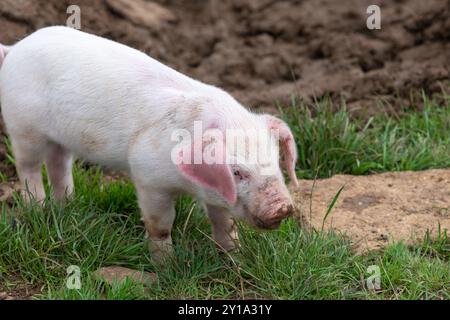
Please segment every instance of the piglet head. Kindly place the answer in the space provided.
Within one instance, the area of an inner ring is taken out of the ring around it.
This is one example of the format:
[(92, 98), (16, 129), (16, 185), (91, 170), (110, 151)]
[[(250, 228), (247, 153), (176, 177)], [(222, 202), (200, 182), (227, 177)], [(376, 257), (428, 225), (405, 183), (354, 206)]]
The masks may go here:
[[(256, 140), (254, 132), (244, 130), (245, 143), (243, 148), (233, 148), (233, 142), (227, 134), (222, 134), (223, 138), (216, 139), (214, 143), (202, 141), (202, 146), (213, 146), (216, 161), (206, 161), (204, 153), (197, 163), (180, 163), (177, 167), (182, 173), (199, 187), (202, 194), (202, 200), (208, 204), (227, 208), (231, 215), (261, 229), (277, 229), (282, 220), (292, 215), (294, 210), (293, 203), (285, 183), (279, 163), (283, 164), (293, 185), (298, 185), (297, 179), (295, 175), (296, 149), (294, 139), (287, 125), (279, 119), (268, 115), (254, 116), (254, 119), (250, 129), (257, 129)], [(190, 149), (179, 152), (181, 158), (185, 152), (193, 153), (196, 147), (193, 143)], [(256, 158), (252, 156), (251, 152), (257, 152)]]
[[(234, 171), (239, 178), (237, 183), (238, 195), (238, 203), (237, 208), (241, 204), (243, 208), (243, 217), (253, 225), (261, 229), (277, 229), (282, 220), (290, 216), (294, 213), (294, 206), (282, 173), (282, 168), (285, 169), (293, 186), (298, 186), (298, 181), (295, 172), (295, 166), (297, 159), (297, 152), (294, 138), (287, 124), (281, 120), (271, 115), (261, 115), (259, 118), (261, 122), (259, 129), (262, 134), (257, 142), (258, 160), (256, 164), (250, 163), (234, 167)], [(239, 211), (239, 207), (234, 210)]]

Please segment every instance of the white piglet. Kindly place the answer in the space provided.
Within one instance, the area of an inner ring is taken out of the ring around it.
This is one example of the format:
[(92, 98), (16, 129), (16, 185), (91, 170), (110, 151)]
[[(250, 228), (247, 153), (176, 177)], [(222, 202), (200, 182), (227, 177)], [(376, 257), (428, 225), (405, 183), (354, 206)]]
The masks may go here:
[[(258, 228), (276, 229), (282, 220), (293, 213), (293, 205), (279, 165), (281, 157), (292, 183), (297, 184), (295, 173), (296, 151), (294, 139), (287, 125), (271, 115), (251, 113), (221, 89), (192, 79), (166, 66), (143, 53), (118, 43), (66, 27), (49, 27), (37, 31), (10, 47), (0, 45), (0, 92), (2, 112), (7, 131), (11, 139), (18, 174), (26, 195), (41, 201), (45, 196), (41, 173), (42, 162), (46, 164), (55, 198), (62, 199), (73, 193), (72, 164), (74, 156), (105, 166), (128, 172), (135, 186), (142, 215), (149, 239), (149, 248), (158, 258), (171, 251), (171, 231), (175, 216), (174, 200), (179, 194), (186, 193), (192, 195), (204, 204), (213, 227), (213, 235), (219, 247), (229, 251), (236, 247), (237, 236), (234, 218), (241, 219)], [(232, 140), (227, 133), (232, 130), (243, 132), (247, 143), (242, 147), (230, 147)], [(255, 159), (249, 156), (255, 146), (261, 156)], [(202, 134), (196, 136), (196, 123)], [(263, 164), (259, 158), (269, 159)], [(260, 139), (254, 139), (255, 130)], [(191, 139), (186, 138), (187, 133), (192, 135)]]

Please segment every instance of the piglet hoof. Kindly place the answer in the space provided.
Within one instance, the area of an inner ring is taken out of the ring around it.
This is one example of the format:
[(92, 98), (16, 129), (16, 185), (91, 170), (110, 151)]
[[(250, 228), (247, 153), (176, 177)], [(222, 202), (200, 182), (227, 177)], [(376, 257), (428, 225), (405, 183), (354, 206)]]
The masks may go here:
[(44, 204), (45, 198), (45, 194), (35, 194), (30, 192), (30, 191), (23, 189), (20, 192), (20, 194), (25, 203), (29, 204), (33, 203), (37, 203), (38, 205), (43, 206)]
[(163, 265), (167, 263), (173, 256), (173, 250), (172, 241), (170, 237), (166, 239), (159, 239), (155, 240), (149, 239), (148, 246), (152, 257), (152, 261), (157, 265)]
[(219, 253), (228, 254), (226, 253), (236, 252), (239, 250), (240, 246), (240, 245), (238, 240), (231, 240), (224, 242), (220, 243), (218, 242), (216, 243), (216, 247)]

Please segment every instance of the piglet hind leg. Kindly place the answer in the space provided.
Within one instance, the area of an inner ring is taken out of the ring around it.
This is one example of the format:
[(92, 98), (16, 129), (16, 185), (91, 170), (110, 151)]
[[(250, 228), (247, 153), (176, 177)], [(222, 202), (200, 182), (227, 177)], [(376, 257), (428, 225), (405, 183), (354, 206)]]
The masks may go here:
[(238, 235), (236, 223), (230, 214), (226, 209), (221, 208), (207, 205), (207, 213), (212, 225), (213, 237), (216, 242), (218, 249), (224, 251), (231, 251), (239, 247)]
[(172, 196), (168, 194), (162, 193), (143, 186), (136, 185), (138, 198), (142, 219), (145, 225), (149, 248), (155, 263), (162, 263), (168, 258), (172, 256), (173, 251), (171, 234), (172, 228), (175, 218), (175, 210)]
[(59, 200), (63, 200), (67, 197), (71, 196), (73, 192), (74, 188), (72, 172), (73, 157), (68, 150), (63, 147), (59, 145), (54, 143), (50, 143), (47, 149), (46, 156), (46, 165), (48, 173), (49, 179), (52, 185), (55, 199)]
[(12, 146), (16, 164), (16, 168), (21, 184), (21, 193), (24, 199), (28, 202), (34, 200), (41, 203), (45, 198), (45, 192), (42, 179), (42, 166), (47, 146), (47, 141), (36, 136), (17, 134), (11, 134)]

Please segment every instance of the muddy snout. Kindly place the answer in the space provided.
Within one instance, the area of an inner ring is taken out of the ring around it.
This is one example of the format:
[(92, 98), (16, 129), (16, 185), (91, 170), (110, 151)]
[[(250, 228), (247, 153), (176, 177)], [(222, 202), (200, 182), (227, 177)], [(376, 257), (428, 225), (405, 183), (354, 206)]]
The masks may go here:
[(293, 215), (294, 211), (294, 208), (292, 204), (284, 204), (273, 212), (270, 213), (263, 216), (258, 217), (254, 217), (255, 224), (258, 228), (272, 230), (278, 228), (283, 220)]

